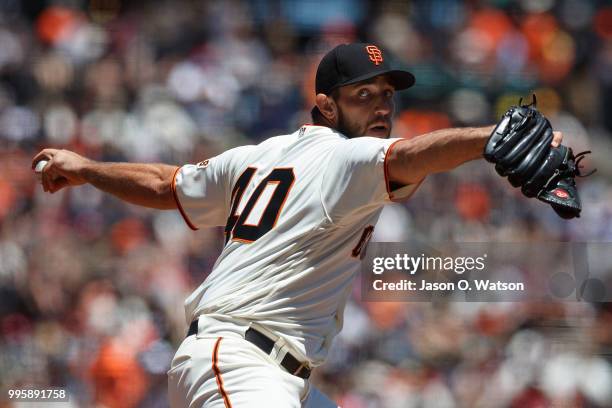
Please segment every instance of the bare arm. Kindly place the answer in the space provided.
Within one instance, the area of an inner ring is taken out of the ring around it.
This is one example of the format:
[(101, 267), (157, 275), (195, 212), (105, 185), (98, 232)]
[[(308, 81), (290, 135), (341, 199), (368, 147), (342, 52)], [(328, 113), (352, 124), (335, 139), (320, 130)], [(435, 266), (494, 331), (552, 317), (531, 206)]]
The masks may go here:
[(53, 193), (65, 187), (81, 185), (88, 183), (101, 190), (130, 203), (142, 206), (159, 209), (177, 209), (172, 190), (172, 180), (177, 167), (163, 164), (113, 163), (97, 162), (86, 158), (68, 150), (45, 149), (33, 158), (33, 168), (39, 160), (50, 160), (43, 170), (42, 181), (44, 190)]
[[(389, 154), (388, 167), (390, 181), (400, 183), (405, 185), (417, 183), (429, 174), (443, 172), (453, 169), (466, 162), (482, 157), (484, 147), (495, 126), (476, 128), (454, 128), (438, 130), (412, 139), (408, 139), (398, 142)], [(560, 145), (562, 138), (562, 133), (554, 132), (553, 146)]]

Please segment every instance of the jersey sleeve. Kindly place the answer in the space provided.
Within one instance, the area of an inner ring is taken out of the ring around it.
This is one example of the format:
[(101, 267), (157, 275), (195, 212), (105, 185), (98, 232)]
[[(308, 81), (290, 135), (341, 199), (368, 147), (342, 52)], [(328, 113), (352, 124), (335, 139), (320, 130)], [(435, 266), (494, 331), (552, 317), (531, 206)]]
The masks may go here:
[(189, 227), (194, 230), (203, 227), (225, 226), (229, 210), (229, 192), (232, 174), (232, 159), (235, 153), (233, 149), (225, 152), (220, 155), (196, 164), (186, 164), (176, 170), (172, 184), (175, 199), (179, 210)]
[(401, 186), (395, 185), (388, 180), (386, 160), (396, 143), (403, 139), (384, 139), (369, 137), (360, 137), (346, 140), (339, 144), (332, 154), (324, 174), (321, 189), (321, 198), (328, 215), (333, 222), (338, 222), (346, 216), (358, 210), (370, 207), (379, 207), (387, 202), (396, 201), (402, 201), (408, 199), (417, 188), (418, 184)]

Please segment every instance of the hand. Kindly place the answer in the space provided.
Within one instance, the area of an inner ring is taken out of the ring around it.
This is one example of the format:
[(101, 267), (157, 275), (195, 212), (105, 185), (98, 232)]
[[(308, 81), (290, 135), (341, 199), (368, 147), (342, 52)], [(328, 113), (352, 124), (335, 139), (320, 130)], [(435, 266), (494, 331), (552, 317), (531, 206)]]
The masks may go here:
[(520, 187), (523, 194), (527, 197), (535, 197), (551, 206), (559, 216), (565, 219), (579, 217), (581, 210), (581, 202), (575, 183), (575, 177), (581, 176), (579, 162), (589, 152), (584, 152), (574, 156), (572, 149), (560, 144), (563, 138), (561, 132), (554, 132), (550, 123), (536, 108), (535, 94), (530, 105), (522, 105), (520, 100), (518, 106), (512, 106), (503, 116), (491, 134), (484, 149), (485, 159), (495, 164), (495, 170), (503, 177), (507, 177), (512, 187)]
[(55, 149), (44, 149), (33, 158), (32, 165), (32, 170), (40, 160), (48, 160), (48, 163), (43, 170), (41, 178), (44, 192), (54, 193), (67, 186), (78, 186), (87, 182), (82, 175), (82, 171), (86, 165), (92, 161), (71, 151)]
[(561, 145), (563, 138), (562, 132), (558, 131), (554, 131), (553, 134), (553, 139), (551, 143), (551, 144), (553, 147), (557, 147), (560, 145)]

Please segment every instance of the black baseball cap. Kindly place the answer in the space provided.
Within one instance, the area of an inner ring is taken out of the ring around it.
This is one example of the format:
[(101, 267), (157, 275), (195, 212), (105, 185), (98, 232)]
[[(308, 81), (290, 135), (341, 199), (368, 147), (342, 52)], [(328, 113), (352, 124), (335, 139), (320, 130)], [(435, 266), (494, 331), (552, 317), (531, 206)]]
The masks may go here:
[(402, 90), (411, 87), (415, 82), (414, 75), (407, 71), (398, 69), (392, 69), (383, 51), (374, 44), (360, 43), (340, 44), (327, 53), (320, 62), (316, 73), (315, 88), (316, 94), (322, 93), (328, 95), (336, 88), (369, 79), (383, 74), (387, 74), (396, 90)]

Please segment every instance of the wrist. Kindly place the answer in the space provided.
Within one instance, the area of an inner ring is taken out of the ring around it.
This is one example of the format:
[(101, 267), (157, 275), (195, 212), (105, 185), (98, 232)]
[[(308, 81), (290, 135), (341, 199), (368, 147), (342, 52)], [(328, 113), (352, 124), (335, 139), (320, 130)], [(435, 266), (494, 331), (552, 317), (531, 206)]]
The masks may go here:
[(477, 134), (477, 138), (481, 140), (484, 144), (488, 140), (495, 127), (496, 126), (492, 125), (491, 126), (476, 128)]
[(100, 164), (99, 162), (87, 158), (83, 158), (82, 162), (77, 170), (77, 174), (80, 179), (84, 182), (89, 183), (93, 176), (96, 172)]
[(476, 137), (475, 137), (477, 145), (478, 157), (482, 157), (485, 147), (495, 127), (493, 124), (492, 126), (482, 127), (475, 129), (476, 133)]

